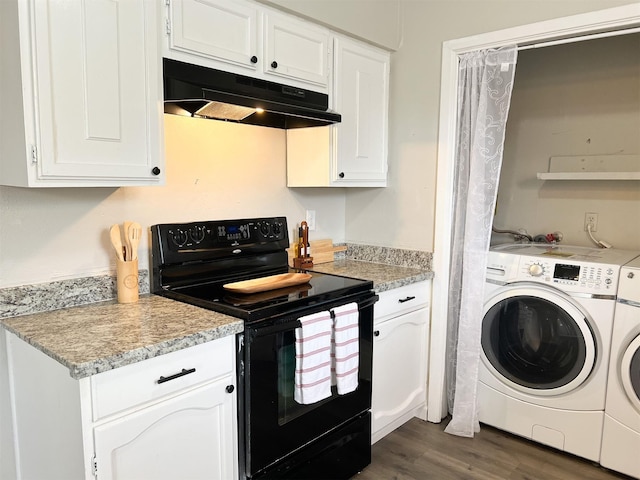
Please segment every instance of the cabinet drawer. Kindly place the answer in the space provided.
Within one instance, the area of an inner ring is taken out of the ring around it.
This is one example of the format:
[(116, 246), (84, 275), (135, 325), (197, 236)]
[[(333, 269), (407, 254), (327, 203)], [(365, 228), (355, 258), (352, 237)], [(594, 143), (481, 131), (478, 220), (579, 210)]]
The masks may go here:
[(91, 378), (93, 421), (165, 396), (178, 393), (183, 390), (223, 376), (230, 376), (235, 380), (235, 336), (228, 336), (216, 340), (145, 360), (137, 363), (98, 374)]
[(430, 281), (424, 281), (416, 283), (379, 293), (379, 300), (375, 305), (374, 310), (376, 323), (380, 320), (412, 311), (424, 307), (429, 303), (430, 291)]

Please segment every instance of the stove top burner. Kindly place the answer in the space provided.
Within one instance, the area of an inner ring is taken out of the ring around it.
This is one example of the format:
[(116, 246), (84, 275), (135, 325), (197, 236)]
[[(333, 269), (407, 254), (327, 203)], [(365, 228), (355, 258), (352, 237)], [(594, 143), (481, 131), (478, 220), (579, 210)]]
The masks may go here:
[[(320, 304), (361, 292), (372, 289), (372, 282), (368, 281), (308, 271), (312, 276), (308, 283), (285, 288), (250, 294), (244, 294), (228, 291), (223, 288), (223, 284), (228, 282), (212, 282), (166, 290), (160, 294), (243, 319), (249, 322), (260, 320), (283, 314), (288, 314), (312, 305)], [(300, 272), (291, 268), (290, 272)], [(250, 277), (243, 280), (259, 277)]]

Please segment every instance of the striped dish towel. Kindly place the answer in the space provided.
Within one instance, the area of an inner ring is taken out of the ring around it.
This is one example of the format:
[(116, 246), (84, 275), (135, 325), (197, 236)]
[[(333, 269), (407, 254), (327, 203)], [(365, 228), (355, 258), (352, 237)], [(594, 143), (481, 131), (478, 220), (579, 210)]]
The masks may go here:
[(354, 302), (336, 308), (332, 310), (334, 318), (334, 333), (332, 341), (333, 359), (333, 367), (332, 371), (334, 382), (337, 387), (338, 394), (346, 394), (356, 390), (358, 386), (359, 351), (359, 319), (358, 304)]
[(331, 352), (332, 320), (329, 311), (325, 311), (299, 318), (302, 327), (295, 330), (295, 357), (296, 361), (294, 397), (295, 401), (301, 404), (311, 404), (331, 396)]

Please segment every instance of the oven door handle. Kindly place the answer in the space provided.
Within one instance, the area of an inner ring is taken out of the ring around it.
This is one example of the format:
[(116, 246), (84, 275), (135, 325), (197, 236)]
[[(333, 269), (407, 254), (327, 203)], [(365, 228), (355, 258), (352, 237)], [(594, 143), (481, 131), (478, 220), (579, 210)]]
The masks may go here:
[(254, 330), (253, 337), (259, 337), (277, 334), (280, 333), (297, 329), (302, 327), (301, 323), (298, 319), (293, 321), (267, 327), (260, 327)]
[(372, 295), (374, 296), (369, 297), (365, 300), (361, 302), (358, 303), (358, 309), (361, 310), (365, 308), (373, 305), (379, 300), (379, 296), (377, 295)]
[[(264, 336), (271, 335), (293, 330), (303, 327), (302, 326), (299, 318), (276, 325), (256, 328), (253, 336)], [(378, 301), (379, 297), (378, 295), (372, 295), (360, 302), (358, 302), (358, 311), (373, 305)], [(333, 310), (331, 308), (326, 310)]]

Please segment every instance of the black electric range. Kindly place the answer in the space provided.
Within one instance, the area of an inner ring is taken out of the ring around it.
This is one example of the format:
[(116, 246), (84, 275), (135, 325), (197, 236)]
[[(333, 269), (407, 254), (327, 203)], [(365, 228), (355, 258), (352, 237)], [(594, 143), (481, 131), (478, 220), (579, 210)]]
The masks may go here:
[[(311, 277), (307, 283), (280, 289), (248, 294), (237, 293), (224, 288), (226, 284), (286, 273), (302, 273), (288, 266), (289, 235), (286, 217), (222, 220), (151, 226), (152, 293), (243, 319), (245, 323), (244, 331), (237, 336), (237, 383), (239, 442), (239, 470), (241, 479), (349, 479), (371, 462), (371, 421), (370, 414), (373, 335), (373, 307), (378, 298), (370, 281), (309, 271)], [(333, 313), (333, 308), (356, 303), (359, 311), (358, 384), (356, 390), (346, 394), (338, 394), (334, 386), (330, 397), (312, 404), (299, 404), (294, 400), (296, 331), (300, 329), (302, 316), (327, 311)]]

